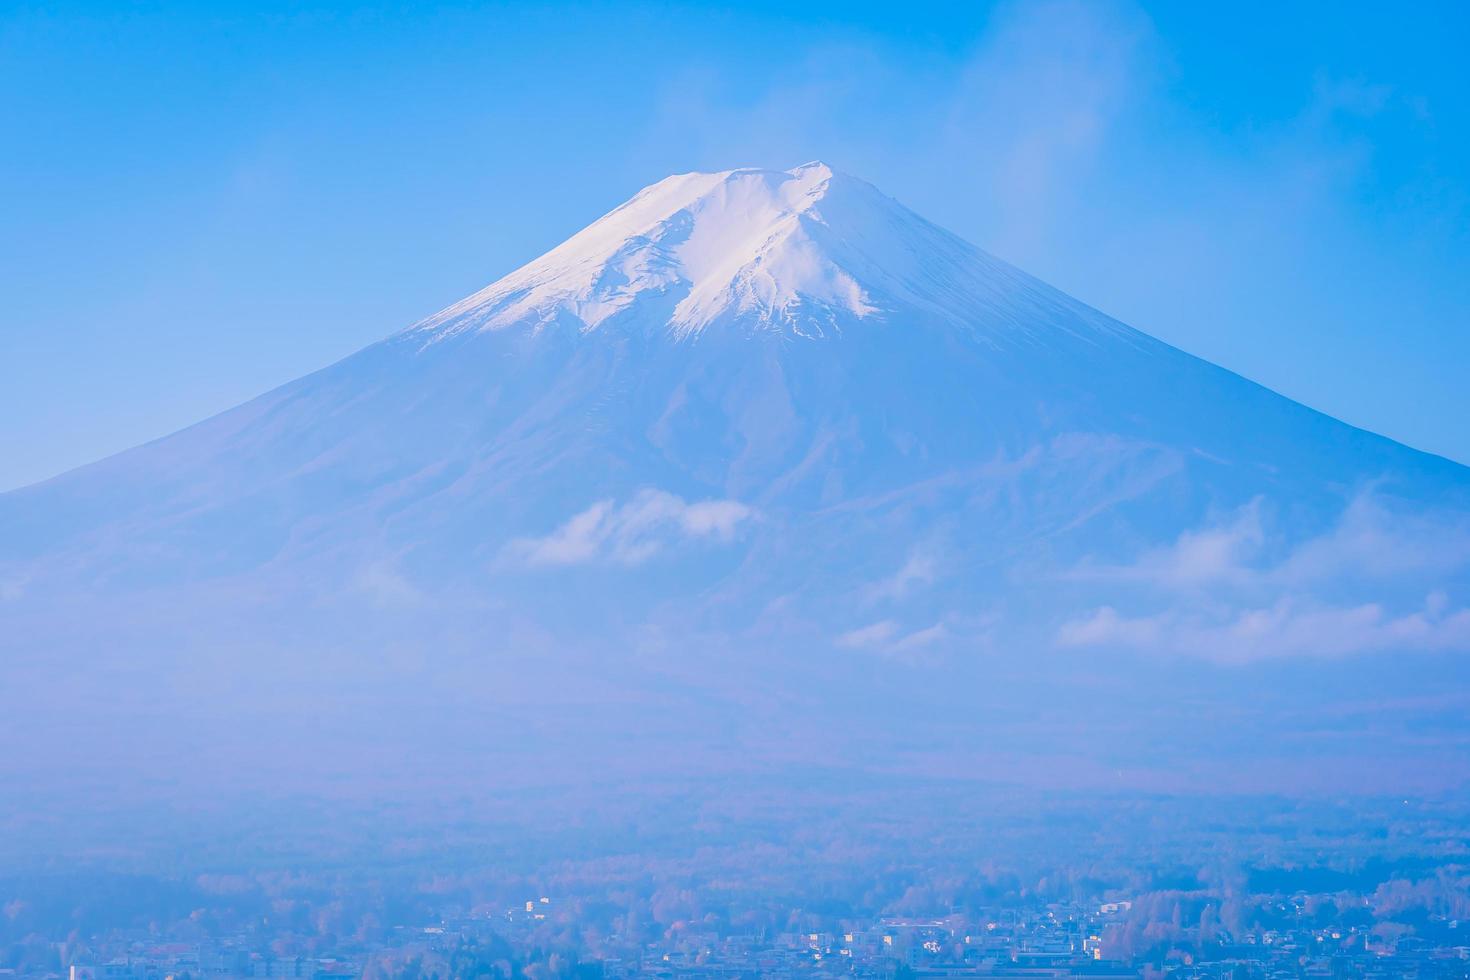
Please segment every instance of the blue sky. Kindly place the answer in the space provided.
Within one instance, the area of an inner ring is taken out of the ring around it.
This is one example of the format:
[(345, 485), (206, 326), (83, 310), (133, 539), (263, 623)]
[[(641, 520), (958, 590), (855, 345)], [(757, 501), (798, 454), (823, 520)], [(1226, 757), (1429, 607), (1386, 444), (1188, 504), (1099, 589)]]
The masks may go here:
[(932, 219), (1127, 322), (1345, 420), (1470, 463), (1470, 80), (1470, 7), (1347, 5), (1061, 3), (869, 5), (744, 3), (738, 12), (694, 5), (3, 5), (0, 12), (0, 489), (24, 484), (171, 431), (338, 358), (492, 281), (667, 173), (748, 165), (786, 167), (815, 158), (868, 179)]

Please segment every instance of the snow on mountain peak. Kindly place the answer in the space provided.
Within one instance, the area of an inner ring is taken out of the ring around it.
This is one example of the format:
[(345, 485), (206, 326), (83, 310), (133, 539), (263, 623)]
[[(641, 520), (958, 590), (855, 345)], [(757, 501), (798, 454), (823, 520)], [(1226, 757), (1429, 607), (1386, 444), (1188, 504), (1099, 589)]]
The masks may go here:
[(1033, 309), (1039, 303), (1102, 320), (1084, 307), (921, 218), (865, 182), (813, 162), (785, 171), (747, 169), (674, 175), (652, 185), (546, 254), (471, 296), (410, 328), (435, 340), (468, 331), (567, 326), (584, 333), (613, 326), (666, 331), (679, 338), (696, 335), (718, 323), (738, 321), (752, 329), (778, 329), (800, 337), (828, 336), (856, 322), (902, 311), (973, 326), (992, 313), (1012, 321), (1018, 297)]

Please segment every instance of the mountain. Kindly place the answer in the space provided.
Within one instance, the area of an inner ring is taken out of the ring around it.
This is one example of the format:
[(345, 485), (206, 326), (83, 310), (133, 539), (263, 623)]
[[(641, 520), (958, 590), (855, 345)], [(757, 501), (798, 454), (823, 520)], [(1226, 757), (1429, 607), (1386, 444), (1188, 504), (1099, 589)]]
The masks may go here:
[(1022, 780), (1141, 785), (1445, 787), (1462, 782), (1470, 634), (1470, 470), (1341, 423), (1116, 322), (935, 226), (863, 182), (816, 163), (790, 170), (677, 175), (650, 186), (552, 251), (449, 308), (331, 366), (176, 434), (0, 498), (0, 608), (8, 621), (0, 669), (25, 703), (2, 733), (27, 747), (8, 764), (26, 780), (54, 770), (199, 773), (222, 766), (269, 781), (320, 777), (322, 763), (404, 779), (484, 765), (496, 778), (821, 765)]

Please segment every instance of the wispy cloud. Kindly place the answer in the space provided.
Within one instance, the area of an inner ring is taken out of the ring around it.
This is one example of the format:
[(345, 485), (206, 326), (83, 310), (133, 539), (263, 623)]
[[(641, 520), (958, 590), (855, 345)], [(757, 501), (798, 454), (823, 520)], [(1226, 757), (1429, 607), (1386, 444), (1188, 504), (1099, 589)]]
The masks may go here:
[(1441, 576), (1470, 565), (1470, 515), (1432, 511), (1408, 513), (1393, 510), (1381, 496), (1366, 491), (1351, 500), (1335, 527), (1328, 533), (1304, 543), (1272, 572), (1273, 579), (1286, 585), (1322, 581), (1347, 576), (1387, 579), (1414, 575)]
[(1324, 605), (1300, 598), (1285, 598), (1268, 607), (1235, 609), (1213, 616), (1202, 610), (1173, 611), (1130, 617), (1105, 606), (1082, 618), (1062, 625), (1057, 642), (1066, 647), (1122, 647), (1159, 653), (1197, 656), (1223, 663), (1243, 663), (1282, 657), (1338, 657), (1372, 652), (1470, 650), (1470, 608), (1450, 609), (1443, 593), (1432, 593), (1418, 610), (1395, 615), (1376, 602), (1347, 606)]
[(1296, 588), (1342, 580), (1400, 579), (1406, 576), (1439, 576), (1470, 565), (1470, 522), (1464, 514), (1441, 512), (1412, 512), (1393, 508), (1386, 499), (1369, 488), (1352, 498), (1329, 530), (1290, 547), (1281, 547), (1288, 535), (1281, 529), (1268, 527), (1265, 504), (1259, 498), (1224, 518), (1184, 532), (1169, 544), (1145, 551), (1130, 562), (1118, 564), (1083, 563), (1071, 570), (1068, 578), (1116, 583), (1134, 583), (1169, 591), (1231, 588), (1245, 590)]
[(935, 582), (939, 572), (939, 562), (932, 550), (916, 549), (909, 554), (902, 566), (891, 575), (872, 584), (868, 589), (869, 598), (877, 600), (899, 600)]
[[(1120, 598), (1129, 597), (1133, 612), (1122, 613), (1111, 603), (1063, 623), (1055, 637), (1061, 646), (1119, 647), (1237, 662), (1292, 656), (1339, 656), (1380, 651), (1470, 649), (1470, 608), (1454, 608), (1442, 585), (1470, 563), (1470, 521), (1459, 513), (1398, 511), (1376, 493), (1367, 490), (1351, 500), (1331, 529), (1291, 546), (1286, 532), (1272, 529), (1259, 499), (1225, 519), (1185, 532), (1168, 545), (1146, 551), (1131, 563), (1111, 565), (1083, 564), (1068, 574), (1071, 579), (1108, 585)], [(1417, 588), (1417, 599), (1404, 595)]]
[(426, 597), (397, 567), (391, 560), (379, 559), (367, 563), (358, 568), (348, 583), (350, 590), (367, 598), (379, 606), (413, 606), (424, 602)]
[(871, 649), (887, 645), (899, 631), (900, 627), (898, 623), (890, 618), (850, 630), (839, 635), (835, 641), (838, 646), (850, 649)]
[(1121, 120), (1144, 94), (1156, 41), (1146, 17), (1132, 5), (1087, 3), (1076, 0), (1045, 0), (1039, 3), (1009, 4), (998, 9), (991, 28), (972, 55), (950, 94), (946, 118), (935, 140), (943, 149), (939, 157), (962, 167), (980, 185), (989, 188), (994, 240), (1003, 250), (1023, 254), (1042, 249), (1055, 224), (1071, 211), (1076, 188), (1091, 176)]
[(947, 651), (956, 643), (971, 645), (986, 643), (996, 621), (994, 616), (987, 615), (967, 617), (949, 614), (922, 628), (907, 628), (895, 619), (883, 619), (839, 634), (833, 641), (839, 648), (862, 651), (885, 657), (901, 658), (918, 657), (936, 651)]
[(898, 654), (904, 654), (925, 649), (950, 637), (950, 630), (942, 620), (928, 627), (913, 631), (897, 639), (889, 648), (890, 652)]
[(1225, 581), (1239, 581), (1255, 572), (1249, 565), (1256, 559), (1264, 541), (1260, 513), (1261, 503), (1258, 498), (1224, 521), (1185, 531), (1169, 544), (1148, 550), (1127, 564), (1100, 564), (1085, 562), (1071, 571), (1069, 578), (1110, 582), (1133, 582), (1168, 588), (1194, 588), (1215, 585)]
[(506, 550), (512, 558), (533, 566), (562, 566), (604, 562), (635, 566), (678, 544), (689, 541), (729, 542), (754, 512), (739, 501), (720, 499), (688, 502), (673, 494), (650, 488), (620, 506), (611, 500), (598, 501), (544, 537), (517, 539)]

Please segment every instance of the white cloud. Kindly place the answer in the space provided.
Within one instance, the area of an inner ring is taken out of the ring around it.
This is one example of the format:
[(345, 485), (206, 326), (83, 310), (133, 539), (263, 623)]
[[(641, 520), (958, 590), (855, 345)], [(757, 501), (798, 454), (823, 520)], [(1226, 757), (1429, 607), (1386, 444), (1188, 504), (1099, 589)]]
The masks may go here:
[(406, 606), (419, 604), (427, 598), (397, 568), (391, 561), (377, 559), (358, 568), (349, 583), (349, 588), (383, 606)]
[(871, 649), (886, 646), (900, 628), (896, 621), (889, 619), (876, 622), (866, 626), (847, 631), (836, 638), (837, 645), (851, 649)]
[(914, 631), (896, 640), (889, 648), (891, 652), (900, 654), (912, 652), (926, 648), (949, 637), (950, 633), (944, 622), (936, 622), (932, 626)]
[[(1170, 544), (1143, 552), (1134, 562), (1118, 565), (1083, 564), (1067, 575), (1072, 580), (1108, 584), (1116, 594), (1131, 584), (1135, 614), (1121, 614), (1112, 601), (1061, 625), (1055, 636), (1061, 646), (1126, 648), (1236, 662), (1295, 656), (1339, 656), (1384, 651), (1470, 650), (1470, 609), (1453, 607), (1443, 585), (1470, 564), (1470, 521), (1455, 512), (1400, 512), (1372, 489), (1353, 497), (1331, 529), (1288, 548), (1270, 527), (1259, 499), (1224, 520), (1183, 533)], [(1165, 608), (1148, 609), (1148, 599), (1168, 595)]]
[(1465, 515), (1433, 512), (1406, 514), (1393, 511), (1380, 496), (1366, 491), (1353, 499), (1332, 531), (1303, 544), (1271, 573), (1273, 580), (1287, 585), (1327, 580), (1349, 574), (1360, 577), (1396, 578), (1408, 575), (1443, 575), (1470, 564), (1470, 522)]
[(917, 656), (943, 641), (962, 640), (973, 642), (984, 642), (995, 619), (989, 616), (967, 618), (947, 616), (928, 626), (906, 632), (901, 624), (893, 619), (885, 619), (840, 634), (834, 641), (839, 647), (899, 658)]
[(1114, 645), (1135, 648), (1151, 648), (1156, 646), (1164, 628), (1162, 617), (1123, 618), (1112, 606), (1102, 606), (1085, 618), (1062, 624), (1058, 632), (1058, 642), (1064, 646)]
[(1230, 581), (1239, 582), (1256, 573), (1248, 566), (1259, 552), (1264, 541), (1260, 512), (1261, 506), (1258, 498), (1241, 509), (1227, 522), (1184, 531), (1173, 543), (1144, 552), (1134, 562), (1123, 565), (1099, 565), (1085, 564), (1076, 568), (1069, 577), (1086, 580), (1136, 582), (1170, 588), (1195, 588)]
[(677, 543), (698, 540), (728, 542), (754, 513), (748, 506), (732, 500), (709, 500), (690, 503), (671, 493), (652, 489), (642, 491), (621, 506), (610, 500), (599, 501), (574, 516), (546, 537), (518, 539), (510, 544), (508, 554), (526, 564), (544, 566), (570, 565), (603, 562), (636, 566)]
[(1067, 576), (1075, 580), (1135, 583), (1168, 590), (1222, 589), (1261, 590), (1304, 587), (1341, 580), (1400, 579), (1406, 576), (1441, 576), (1470, 564), (1470, 522), (1464, 515), (1448, 513), (1399, 513), (1371, 489), (1354, 496), (1331, 529), (1288, 549), (1272, 548), (1284, 534), (1270, 532), (1263, 517), (1264, 505), (1258, 497), (1226, 520), (1183, 532), (1171, 544), (1148, 550), (1130, 563), (1114, 565), (1081, 564)]
[(1375, 652), (1470, 651), (1470, 608), (1449, 609), (1443, 593), (1432, 593), (1418, 610), (1394, 615), (1377, 603), (1339, 606), (1318, 604), (1298, 598), (1284, 598), (1269, 606), (1233, 610), (1215, 616), (1196, 610), (1128, 617), (1107, 606), (1061, 627), (1056, 638), (1061, 645), (1075, 647), (1120, 647), (1159, 653), (1196, 656), (1224, 663), (1242, 663), (1281, 657), (1336, 657)]
[(937, 579), (938, 569), (938, 562), (935, 556), (925, 551), (914, 550), (908, 557), (903, 565), (890, 576), (869, 586), (869, 597), (873, 599), (899, 600), (905, 597), (915, 590), (928, 586)]

